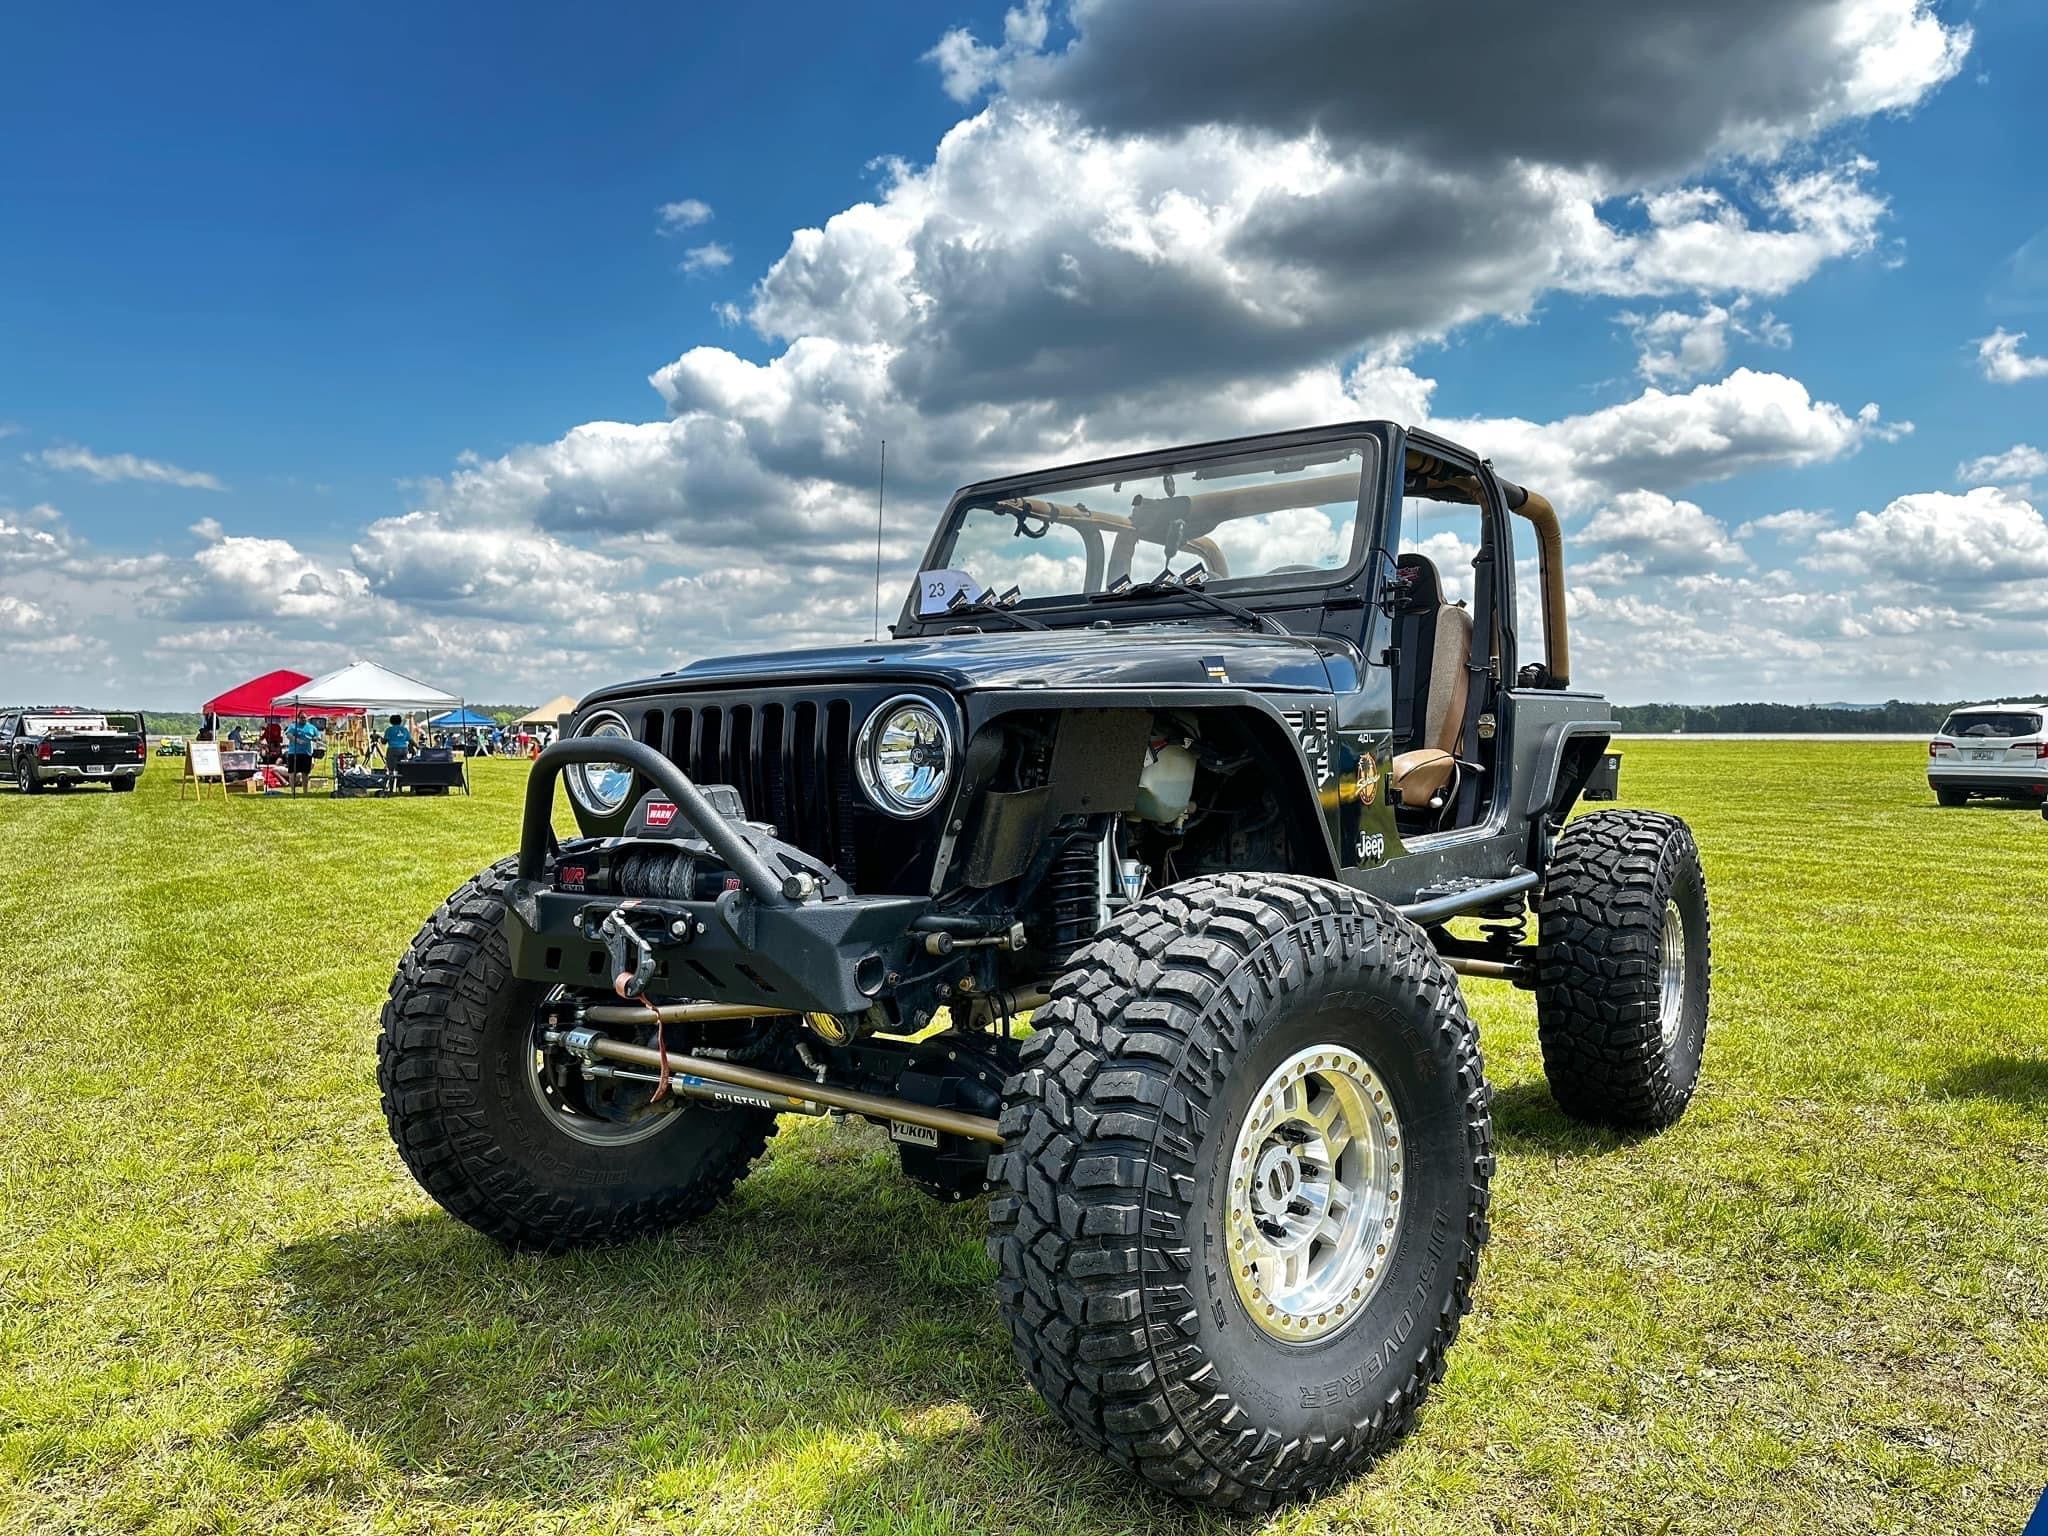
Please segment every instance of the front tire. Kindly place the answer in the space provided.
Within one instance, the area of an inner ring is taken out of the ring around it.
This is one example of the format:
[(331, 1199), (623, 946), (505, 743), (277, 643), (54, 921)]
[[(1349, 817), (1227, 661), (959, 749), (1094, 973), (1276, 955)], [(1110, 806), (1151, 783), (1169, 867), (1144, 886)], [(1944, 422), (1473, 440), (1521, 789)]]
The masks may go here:
[(423, 927), (397, 970), (382, 1016), (377, 1073), (386, 1120), (400, 1154), (423, 1189), (454, 1217), (509, 1245), (550, 1249), (631, 1239), (669, 1229), (705, 1213), (730, 1193), (776, 1128), (772, 1112), (683, 1100), (652, 1127), (613, 1135), (601, 1122), (578, 1121), (552, 1108), (533, 1076), (534, 1026), (546, 989), (512, 977), (503, 923), (517, 860), (508, 859), (484, 871), (455, 892)]
[(1711, 971), (1711, 922), (1705, 878), (1696, 842), (1682, 819), (1648, 811), (1612, 810), (1575, 820), (1559, 836), (1539, 902), (1536, 1002), (1540, 1042), (1547, 1080), (1561, 1110), (1579, 1120), (1635, 1129), (1659, 1129), (1679, 1120), (1697, 1087), (1708, 1023)]
[(1457, 1335), (1486, 1237), (1492, 1125), (1476, 1037), (1453, 977), (1422, 932), (1380, 903), (1339, 884), (1293, 877), (1233, 875), (1184, 881), (1126, 909), (1057, 983), (1005, 1091), (1004, 1149), (992, 1163), (991, 1241), (1003, 1309), (1023, 1371), (1081, 1440), (1174, 1494), (1222, 1508), (1254, 1513), (1307, 1494), (1361, 1468), (1406, 1430)]

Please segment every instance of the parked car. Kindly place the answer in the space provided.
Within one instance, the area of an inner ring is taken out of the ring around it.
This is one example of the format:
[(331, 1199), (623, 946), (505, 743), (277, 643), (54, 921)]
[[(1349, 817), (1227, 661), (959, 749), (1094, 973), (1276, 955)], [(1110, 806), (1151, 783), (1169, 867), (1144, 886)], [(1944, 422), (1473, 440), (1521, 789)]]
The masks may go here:
[(66, 706), (17, 708), (0, 714), (0, 757), (20, 792), (33, 795), (52, 785), (61, 791), (83, 783), (103, 783), (112, 791), (133, 791), (145, 768), (146, 722), (140, 713), (113, 716)]
[[(1023, 1371), (1083, 1442), (1186, 1498), (1254, 1513), (1330, 1484), (1390, 1445), (1443, 1374), (1478, 1272), (1495, 1157), (1487, 1087), (1460, 976), (1528, 988), (1548, 1084), (1566, 1114), (1643, 1131), (1673, 1124), (1695, 1092), (1708, 1025), (1710, 913), (1698, 846), (1682, 820), (1633, 807), (1568, 818), (1618, 728), (1607, 701), (1572, 678), (1559, 521), (1549, 503), (1455, 443), (1379, 421), (1105, 460), (969, 486), (948, 507), (889, 643), (710, 660), (592, 693), (532, 767), (520, 848), (453, 894), (402, 958), (383, 1016), (379, 1084), (397, 1149), (426, 1190), (459, 1219), (508, 1243), (551, 1250), (654, 1233), (710, 1211), (763, 1152), (780, 1114), (841, 1111), (885, 1125), (910, 1180), (948, 1202), (986, 1193), (999, 1304)], [(1443, 569), (1399, 535), (1417, 511), (1468, 520), (1478, 554)], [(1514, 517), (1534, 526), (1542, 648), (1517, 640)], [(551, 797), (565, 776), (581, 836), (556, 838)]]
[(1962, 806), (1973, 795), (2012, 799), (2027, 798), (2048, 801), (2048, 702), (1982, 705), (1954, 711), (1928, 745), (1928, 782), (1941, 806)]

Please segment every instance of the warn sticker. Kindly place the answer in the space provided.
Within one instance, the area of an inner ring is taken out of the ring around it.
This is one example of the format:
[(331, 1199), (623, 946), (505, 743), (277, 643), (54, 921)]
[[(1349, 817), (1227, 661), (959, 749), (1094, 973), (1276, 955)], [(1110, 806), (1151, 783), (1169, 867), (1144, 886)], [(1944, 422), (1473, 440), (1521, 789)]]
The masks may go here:
[(648, 802), (646, 809), (646, 824), (650, 829), (668, 827), (674, 820), (677, 810), (676, 805), (671, 802), (660, 800)]

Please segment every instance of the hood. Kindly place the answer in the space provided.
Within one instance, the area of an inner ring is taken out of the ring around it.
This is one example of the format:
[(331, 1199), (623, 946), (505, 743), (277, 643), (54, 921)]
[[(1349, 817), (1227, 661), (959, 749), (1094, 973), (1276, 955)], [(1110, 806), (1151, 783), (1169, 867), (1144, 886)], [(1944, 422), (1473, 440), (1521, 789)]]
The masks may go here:
[(1182, 687), (1207, 685), (1329, 691), (1325, 657), (1343, 649), (1336, 641), (1169, 623), (1124, 625), (1112, 630), (1070, 629), (955, 635), (706, 659), (658, 677), (602, 690), (605, 696), (823, 682), (913, 681), (939, 685), (955, 692), (1016, 687), (1074, 688), (1140, 685)]

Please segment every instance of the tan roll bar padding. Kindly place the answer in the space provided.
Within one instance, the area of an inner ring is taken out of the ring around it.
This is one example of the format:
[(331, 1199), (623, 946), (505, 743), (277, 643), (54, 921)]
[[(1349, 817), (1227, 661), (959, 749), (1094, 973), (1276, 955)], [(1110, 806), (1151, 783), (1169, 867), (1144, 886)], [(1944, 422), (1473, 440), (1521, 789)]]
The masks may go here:
[(1529, 521), (1537, 534), (1541, 599), (1544, 621), (1545, 662), (1552, 688), (1563, 688), (1569, 685), (1570, 671), (1563, 547), (1558, 515), (1545, 496), (1502, 480), (1501, 485), (1511, 511)]

